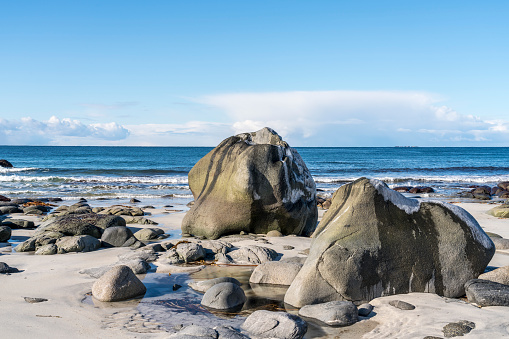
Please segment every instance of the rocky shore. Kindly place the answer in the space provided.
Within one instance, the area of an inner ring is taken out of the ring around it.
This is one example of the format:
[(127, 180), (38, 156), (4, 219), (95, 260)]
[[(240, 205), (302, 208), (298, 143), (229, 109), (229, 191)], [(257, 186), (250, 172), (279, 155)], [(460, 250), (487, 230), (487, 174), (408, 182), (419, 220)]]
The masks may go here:
[(380, 181), (363, 177), (341, 187), (328, 199), (317, 197), (313, 180), (299, 154), (270, 129), (229, 137), (201, 160), (188, 175), (195, 202), (189, 206), (154, 206), (153, 201), (121, 201), (107, 205), (102, 201), (62, 201), (58, 199), (12, 199), (0, 196), (0, 279), (2, 286), (0, 317), (6, 322), (2, 334), (9, 338), (45, 337), (211, 338), (446, 338), (465, 335), (474, 338), (509, 336), (506, 319), (509, 313), (509, 207), (502, 199), (503, 184), (488, 194), (500, 197), (494, 203), (464, 202), (449, 204), (441, 201), (411, 198), (400, 193), (430, 193), (428, 188), (390, 188)]

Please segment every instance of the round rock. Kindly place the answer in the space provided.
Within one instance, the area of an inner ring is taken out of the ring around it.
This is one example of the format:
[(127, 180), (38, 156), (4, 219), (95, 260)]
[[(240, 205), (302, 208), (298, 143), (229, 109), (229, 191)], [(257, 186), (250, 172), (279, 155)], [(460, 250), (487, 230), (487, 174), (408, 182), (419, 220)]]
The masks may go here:
[(358, 322), (358, 309), (351, 301), (332, 301), (326, 303), (310, 305), (306, 305), (299, 310), (299, 315), (304, 317), (313, 318), (331, 326), (348, 326)]
[(236, 284), (229, 282), (224, 282), (215, 285), (208, 289), (204, 295), (201, 304), (204, 306), (215, 309), (224, 310), (241, 308), (244, 303), (246, 299), (244, 292), (241, 287)]
[(119, 301), (128, 299), (143, 295), (146, 293), (146, 288), (143, 283), (139, 280), (130, 268), (124, 265), (120, 265), (113, 268), (101, 276), (92, 286), (92, 293), (95, 298), (101, 301), (109, 302), (114, 301)]
[(251, 314), (245, 321), (241, 327), (251, 335), (255, 337), (267, 338), (290, 339), (299, 339), (303, 337), (307, 331), (307, 323), (299, 317), (285, 312), (274, 312), (263, 310), (258, 310)]

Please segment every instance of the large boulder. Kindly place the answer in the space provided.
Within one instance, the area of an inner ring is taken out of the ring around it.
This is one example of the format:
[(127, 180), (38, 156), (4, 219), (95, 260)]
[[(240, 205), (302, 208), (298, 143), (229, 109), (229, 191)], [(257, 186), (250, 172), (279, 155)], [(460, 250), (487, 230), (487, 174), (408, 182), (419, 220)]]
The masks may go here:
[(231, 310), (241, 308), (246, 301), (246, 297), (244, 292), (241, 287), (234, 283), (228, 282), (223, 282), (214, 285), (207, 290), (204, 295), (201, 302), (202, 305), (213, 309), (226, 310)]
[(297, 151), (292, 148), (275, 132), (267, 127), (257, 132), (240, 134), (226, 139), (199, 161), (189, 172), (189, 185), (195, 199), (195, 203), (186, 215), (182, 223), (182, 232), (214, 239), (226, 234), (234, 234), (242, 231), (256, 233), (266, 233), (272, 230), (278, 230), (283, 234), (310, 235), (316, 227), (317, 215), (315, 182)]
[(298, 307), (310, 304), (339, 300), (348, 300), (358, 304), (381, 296), (414, 292), (429, 292), (448, 297), (459, 297), (463, 295), (465, 282), (482, 274), (494, 254), (495, 246), (473, 217), (460, 207), (445, 203), (410, 199), (390, 189), (381, 181), (362, 178), (338, 188), (333, 197), (333, 204), (318, 226), (315, 232), (308, 258), (285, 295), (285, 302)]
[(139, 280), (130, 268), (124, 265), (120, 265), (114, 267), (99, 278), (92, 286), (92, 295), (98, 300), (107, 302), (124, 300), (140, 296), (146, 294), (146, 288), (143, 283)]
[(104, 247), (126, 247), (130, 246), (134, 244), (138, 241), (134, 236), (131, 230), (124, 226), (113, 226), (105, 229), (101, 237), (102, 245)]
[(88, 252), (96, 250), (100, 247), (101, 243), (98, 239), (89, 235), (80, 235), (78, 236), (67, 236), (60, 238), (56, 241), (57, 253), (62, 254), (70, 252)]
[(256, 267), (252, 273), (249, 280), (250, 283), (264, 284), (285, 285), (291, 285), (295, 277), (301, 269), (302, 264), (295, 262), (270, 261), (261, 264)]

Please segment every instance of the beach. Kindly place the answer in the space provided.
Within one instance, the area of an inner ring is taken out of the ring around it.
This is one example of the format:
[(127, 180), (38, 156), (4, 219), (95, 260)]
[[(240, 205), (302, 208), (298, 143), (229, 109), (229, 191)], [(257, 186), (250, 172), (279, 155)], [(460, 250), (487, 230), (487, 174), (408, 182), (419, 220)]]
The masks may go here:
[[(90, 292), (95, 279), (78, 272), (84, 269), (98, 267), (115, 263), (120, 255), (134, 251), (129, 248), (112, 248), (83, 253), (46, 256), (12, 252), (11, 246), (1, 248), (0, 260), (22, 271), (8, 276), (1, 275), (2, 289), (0, 315), (4, 322), (3, 336), (11, 338), (22, 338), (36, 336), (43, 338), (65, 337), (82, 338), (98, 337), (111, 338), (121, 336), (129, 338), (165, 338), (169, 334), (161, 317), (161, 312), (145, 312), (147, 307), (138, 301), (111, 303), (91, 301)], [(476, 331), (468, 337), (508, 336), (506, 320), (509, 310), (505, 307), (477, 308), (460, 299), (445, 298), (426, 293), (411, 293), (406, 295), (400, 295), (377, 298), (371, 302), (375, 309), (375, 314), (351, 326), (342, 328), (311, 327), (305, 338), (320, 337), (334, 337), (338, 335), (342, 338), (384, 338), (416, 338), (428, 335), (442, 336), (442, 326), (448, 323), (465, 319), (476, 323)], [(507, 220), (496, 218), (484, 213), (495, 205), (487, 203), (459, 203), (458, 205), (470, 212), (479, 222), (483, 229), (509, 238), (509, 230)], [(282, 259), (296, 256), (305, 257), (301, 252), (310, 246), (310, 238), (287, 236), (275, 238), (263, 237), (271, 243), (263, 244), (282, 254)], [(158, 242), (170, 241), (179, 237), (180, 226), (185, 212), (166, 212), (164, 207), (156, 207), (148, 218), (158, 222), (160, 227), (174, 236)], [(415, 305), (419, 311), (410, 313), (393, 308), (387, 304), (391, 299), (399, 299)], [(509, 265), (509, 250), (498, 250), (489, 266), (500, 267)], [(139, 277), (145, 282), (150, 275), (168, 276), (167, 267), (154, 267), (146, 274)], [(12, 239), (19, 241), (31, 235), (32, 230), (13, 230)], [(256, 241), (238, 239), (232, 242), (235, 246), (245, 246)], [(43, 298), (49, 301), (37, 303), (27, 303), (23, 297)], [(284, 250), (283, 245), (293, 245), (294, 249)], [(40, 223), (40, 217), (28, 217), (35, 222)], [(135, 230), (145, 226), (130, 224)], [(223, 318), (217, 318), (217, 324), (223, 322)], [(168, 294), (172, 293), (167, 285)]]

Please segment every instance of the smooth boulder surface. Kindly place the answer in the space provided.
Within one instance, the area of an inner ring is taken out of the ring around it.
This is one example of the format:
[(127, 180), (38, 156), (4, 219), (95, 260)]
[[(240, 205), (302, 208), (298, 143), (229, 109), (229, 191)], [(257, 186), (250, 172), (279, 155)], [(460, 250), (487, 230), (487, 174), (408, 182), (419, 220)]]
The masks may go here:
[(94, 232), (94, 234), (86, 233), (100, 239), (102, 231), (110, 227), (117, 226), (125, 226), (126, 224), (124, 219), (118, 216), (108, 215), (103, 215), (92, 213), (87, 213), (85, 214), (75, 214), (62, 216), (49, 219), (41, 224), (36, 230), (36, 233), (40, 233), (48, 231), (56, 231), (61, 232), (67, 235), (82, 235), (83, 229), (89, 230), (91, 225), (92, 226), (98, 229), (96, 230), (86, 232)]
[(333, 203), (314, 233), (309, 255), (301, 270), (286, 293), (285, 302), (294, 306), (301, 307), (305, 305), (336, 300), (347, 300), (360, 304), (381, 296), (414, 292), (428, 292), (447, 297), (459, 297), (463, 295), (465, 282), (482, 274), (495, 252), (494, 244), (471, 215), (459, 207), (444, 203), (409, 199), (390, 189), (381, 181), (362, 178), (338, 188), (333, 197)]
[(58, 239), (55, 244), (57, 248), (57, 253), (62, 254), (72, 252), (88, 252), (96, 250), (101, 246), (101, 242), (97, 238), (87, 235), (81, 235), (77, 236), (66, 236)]
[(143, 295), (146, 293), (146, 287), (136, 276), (130, 268), (124, 265), (120, 265), (114, 267), (99, 278), (92, 286), (92, 293), (95, 298), (101, 301), (109, 302), (114, 301), (119, 301), (129, 299)]
[(305, 317), (316, 319), (330, 326), (348, 326), (358, 322), (358, 309), (351, 301), (332, 301), (326, 303), (310, 305), (306, 305), (299, 310), (299, 315)]
[(201, 302), (202, 305), (214, 309), (225, 310), (241, 308), (246, 301), (246, 297), (244, 292), (240, 286), (234, 283), (228, 282), (222, 282), (214, 285), (207, 290), (204, 295)]
[(241, 327), (253, 337), (266, 338), (291, 339), (302, 339), (307, 331), (307, 323), (298, 316), (284, 312), (274, 312), (263, 310), (258, 310), (249, 315)]
[(317, 215), (315, 183), (309, 171), (297, 151), (289, 146), (277, 133), (267, 127), (257, 132), (239, 134), (226, 139), (204, 157), (196, 163), (189, 173), (189, 186), (196, 201), (184, 218), (182, 224), (182, 232), (211, 239), (215, 239), (228, 234), (237, 234), (242, 231), (258, 234), (276, 230), (283, 234), (310, 235), (316, 227)]
[(493, 208), (493, 209), (488, 210), (486, 213), (495, 217), (502, 218), (509, 218), (509, 204), (505, 204)]
[(12, 231), (10, 227), (1, 225), (3, 226), (0, 226), (0, 242), (7, 242), (11, 237)]
[(10, 162), (4, 159), (0, 159), (0, 167), (8, 168), (12, 168), (13, 166)]
[(504, 250), (509, 249), (509, 239), (501, 238), (492, 238), (492, 240), (497, 250)]
[(233, 283), (241, 287), (241, 283), (236, 279), (231, 277), (219, 277), (219, 278), (204, 280), (202, 281), (192, 282), (188, 284), (193, 290), (200, 292), (206, 292), (208, 289), (217, 284), (226, 282)]
[(501, 267), (489, 272), (481, 274), (478, 278), (478, 279), (487, 280), (494, 282), (496, 282), (502, 284), (509, 285), (509, 266), (503, 266), (505, 267)]
[(489, 306), (509, 306), (509, 285), (506, 285), (486, 280), (478, 279), (474, 279), (469, 281), (465, 284), (466, 295), (469, 302), (474, 303), (482, 307)]
[(159, 239), (157, 238), (165, 233), (163, 229), (157, 228), (144, 228), (134, 233), (134, 235), (138, 240), (145, 241), (157, 239)]
[(290, 286), (295, 277), (301, 269), (302, 264), (294, 262), (269, 261), (261, 264), (256, 267), (252, 273), (249, 280), (250, 283), (265, 284), (286, 285)]
[(113, 226), (104, 230), (103, 235), (102, 233), (101, 239), (103, 247), (127, 247), (133, 245), (137, 240), (130, 229), (124, 226)]

